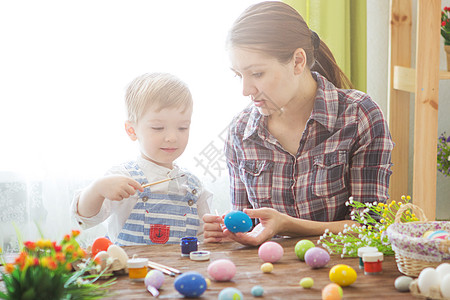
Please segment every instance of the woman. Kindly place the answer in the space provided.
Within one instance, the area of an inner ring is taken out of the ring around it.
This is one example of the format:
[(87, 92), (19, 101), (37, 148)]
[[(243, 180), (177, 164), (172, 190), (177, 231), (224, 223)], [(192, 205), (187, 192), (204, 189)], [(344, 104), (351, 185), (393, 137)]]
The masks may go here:
[(229, 33), (227, 43), (233, 70), (242, 82), (243, 94), (250, 97), (254, 104), (236, 116), (230, 127), (225, 151), (230, 175), (232, 204), (234, 210), (243, 210), (252, 218), (258, 219), (259, 223), (251, 232), (234, 234), (223, 228), (221, 216), (204, 215), (205, 242), (217, 242), (230, 238), (244, 244), (258, 245), (276, 235), (320, 235), (326, 229), (335, 232), (341, 231), (346, 223), (350, 224), (348, 207), (344, 204), (352, 195), (355, 200), (366, 202), (387, 202), (393, 143), (381, 110), (367, 95), (359, 91), (350, 89), (351, 84), (337, 65), (329, 49), (307, 25), (295, 9), (282, 2), (262, 2), (248, 8), (234, 23)]

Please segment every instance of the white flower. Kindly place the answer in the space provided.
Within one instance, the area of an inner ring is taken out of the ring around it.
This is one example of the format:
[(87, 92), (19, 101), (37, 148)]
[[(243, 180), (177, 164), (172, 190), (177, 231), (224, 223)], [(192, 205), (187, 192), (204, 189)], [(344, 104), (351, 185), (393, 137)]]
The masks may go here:
[(85, 269), (86, 268), (86, 264), (84, 263), (80, 263), (77, 265), (79, 269)]
[(348, 224), (344, 224), (344, 228), (347, 228), (348, 226)]
[(349, 199), (350, 204), (353, 204), (353, 198), (354, 200), (353, 196), (350, 196)]
[(373, 204), (373, 206), (377, 206), (378, 204), (376, 200)]
[(102, 269), (101, 265), (99, 263), (98, 266), (97, 264), (95, 268), (97, 272), (100, 272)]
[(84, 282), (82, 278), (80, 276), (78, 279), (77, 277), (76, 283), (79, 287), (80, 286), (84, 284)]
[(328, 227), (327, 230), (326, 228), (324, 232), (326, 233), (330, 232), (329, 231)]
[(344, 258), (344, 254), (341, 254), (341, 258)]
[(349, 201), (346, 201), (345, 204), (347, 206), (349, 206)]
[(450, 154), (448, 157), (448, 161), (450, 161)]

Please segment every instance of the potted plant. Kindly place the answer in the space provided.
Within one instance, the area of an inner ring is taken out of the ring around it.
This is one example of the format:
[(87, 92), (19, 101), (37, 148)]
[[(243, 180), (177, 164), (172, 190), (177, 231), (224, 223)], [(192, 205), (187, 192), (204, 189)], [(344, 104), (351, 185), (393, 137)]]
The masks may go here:
[(447, 54), (447, 70), (450, 71), (450, 7), (445, 6), (447, 7), (444, 7), (441, 13), (441, 34), (444, 39), (444, 49)]

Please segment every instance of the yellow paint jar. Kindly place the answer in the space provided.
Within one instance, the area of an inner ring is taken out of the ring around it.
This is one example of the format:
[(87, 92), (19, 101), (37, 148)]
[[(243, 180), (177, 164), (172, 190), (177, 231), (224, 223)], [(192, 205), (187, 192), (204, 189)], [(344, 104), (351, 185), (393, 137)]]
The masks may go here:
[(128, 260), (127, 262), (129, 274), (129, 278), (134, 281), (143, 281), (148, 271), (148, 259), (146, 258), (142, 258), (132, 257), (134, 258)]

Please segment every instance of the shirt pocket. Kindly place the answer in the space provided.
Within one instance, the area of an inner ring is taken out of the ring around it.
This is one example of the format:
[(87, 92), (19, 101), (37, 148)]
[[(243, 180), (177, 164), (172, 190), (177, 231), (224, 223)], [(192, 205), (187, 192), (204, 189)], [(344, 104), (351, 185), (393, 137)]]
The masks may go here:
[(322, 154), (314, 156), (313, 161), (312, 192), (315, 195), (319, 197), (330, 197), (338, 193), (346, 188), (345, 179), (345, 173), (348, 165), (347, 152), (345, 151), (336, 151), (331, 153)]
[(240, 162), (240, 172), (241, 178), (246, 187), (247, 192), (249, 199), (257, 202), (263, 200), (271, 199), (272, 195), (272, 185), (273, 165), (273, 161), (261, 160), (248, 160)]

